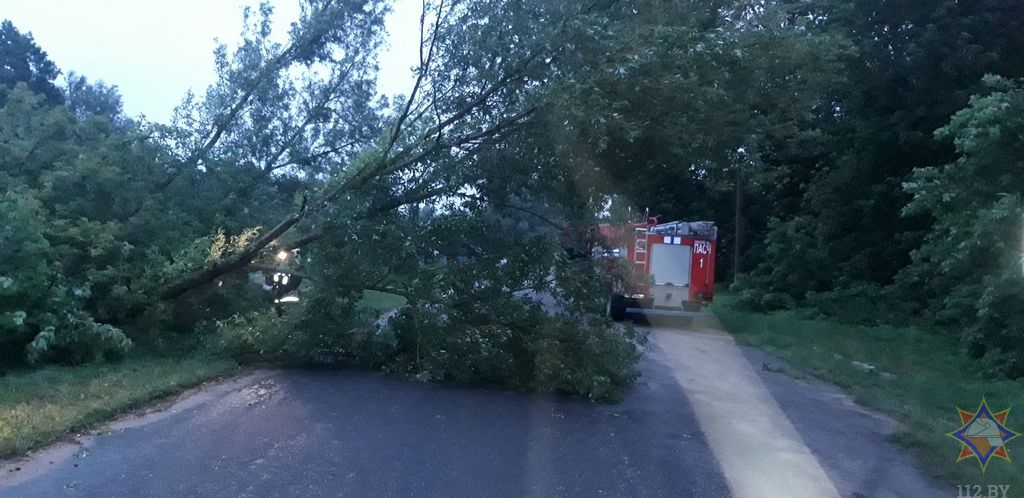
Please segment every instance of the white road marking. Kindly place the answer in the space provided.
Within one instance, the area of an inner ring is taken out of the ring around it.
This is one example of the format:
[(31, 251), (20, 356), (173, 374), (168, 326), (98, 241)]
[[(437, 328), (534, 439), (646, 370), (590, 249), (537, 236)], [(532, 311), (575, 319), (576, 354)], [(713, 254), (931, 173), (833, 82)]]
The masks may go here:
[(803, 497), (812, 498), (840, 497), (828, 476), (729, 335), (723, 332), (710, 330), (677, 332), (657, 328), (650, 339), (657, 347), (651, 354), (671, 368), (675, 377), (690, 401), (706, 438), (722, 469), (731, 492), (737, 498)]

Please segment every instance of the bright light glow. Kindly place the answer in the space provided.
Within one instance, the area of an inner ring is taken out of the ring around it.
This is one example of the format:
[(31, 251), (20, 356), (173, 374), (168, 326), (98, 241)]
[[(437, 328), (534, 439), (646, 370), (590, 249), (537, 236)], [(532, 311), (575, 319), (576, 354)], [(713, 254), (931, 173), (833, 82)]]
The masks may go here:
[(296, 296), (285, 296), (276, 301), (279, 303), (290, 302), (298, 302), (300, 297)]
[(280, 261), (285, 261), (288, 259), (289, 253), (288, 251), (283, 250), (278, 253), (277, 252), (276, 258)]
[(281, 279), (281, 284), (283, 285), (287, 285), (289, 278), (287, 274), (284, 274)]

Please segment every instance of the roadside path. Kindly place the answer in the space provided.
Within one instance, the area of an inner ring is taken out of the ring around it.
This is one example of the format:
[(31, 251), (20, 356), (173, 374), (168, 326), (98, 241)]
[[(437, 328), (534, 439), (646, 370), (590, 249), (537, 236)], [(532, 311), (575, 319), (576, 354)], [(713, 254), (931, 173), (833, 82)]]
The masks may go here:
[(732, 495), (738, 497), (777, 497), (928, 498), (957, 495), (956, 487), (935, 482), (918, 469), (911, 455), (888, 440), (901, 427), (896, 421), (858, 406), (837, 387), (823, 382), (798, 380), (778, 372), (781, 360), (754, 348), (737, 346), (730, 335), (712, 327), (692, 324), (684, 331), (660, 328), (653, 335), (652, 359), (669, 366), (694, 409), (704, 435), (722, 468)]

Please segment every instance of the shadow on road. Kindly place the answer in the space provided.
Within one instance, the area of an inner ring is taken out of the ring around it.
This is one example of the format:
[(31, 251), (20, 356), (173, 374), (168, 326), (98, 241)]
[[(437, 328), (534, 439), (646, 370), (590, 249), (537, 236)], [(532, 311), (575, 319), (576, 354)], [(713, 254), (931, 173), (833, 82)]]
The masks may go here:
[(627, 313), (627, 320), (635, 325), (656, 328), (679, 329), (687, 329), (691, 327), (695, 319), (693, 316), (676, 316), (654, 315), (648, 313), (634, 312)]

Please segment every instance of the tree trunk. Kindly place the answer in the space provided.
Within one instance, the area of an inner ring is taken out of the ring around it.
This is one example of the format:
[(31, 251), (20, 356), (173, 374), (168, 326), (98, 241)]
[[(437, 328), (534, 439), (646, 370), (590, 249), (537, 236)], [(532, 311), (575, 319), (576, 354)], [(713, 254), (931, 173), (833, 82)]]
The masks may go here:
[(302, 219), (306, 212), (304, 199), (302, 208), (295, 214), (281, 222), (271, 230), (251, 243), (243, 250), (219, 262), (192, 274), (163, 289), (159, 294), (160, 299), (167, 300), (175, 298), (195, 288), (208, 284), (221, 275), (244, 268), (249, 265), (256, 256), (266, 247), (275, 241)]

